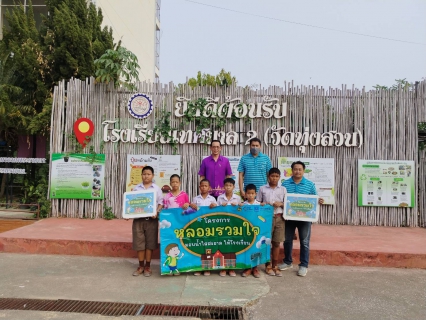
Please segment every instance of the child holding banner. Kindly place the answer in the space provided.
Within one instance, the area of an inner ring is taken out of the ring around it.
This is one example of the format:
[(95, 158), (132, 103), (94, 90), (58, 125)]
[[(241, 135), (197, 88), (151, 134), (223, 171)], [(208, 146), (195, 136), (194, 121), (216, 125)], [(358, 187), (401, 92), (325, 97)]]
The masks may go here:
[[(260, 202), (256, 200), (256, 186), (253, 184), (247, 184), (245, 188), (245, 195), (247, 200), (243, 203), (239, 205), (258, 205), (261, 203)], [(252, 274), (255, 278), (259, 278), (261, 276), (256, 265), (255, 267), (254, 267), (250, 269), (245, 269), (242, 274), (243, 277), (246, 277)]]
[(142, 183), (133, 188), (132, 191), (150, 190), (156, 192), (157, 210), (157, 215), (153, 217), (133, 219), (132, 229), (133, 245), (133, 250), (136, 250), (138, 254), (139, 266), (132, 276), (138, 276), (142, 274), (147, 277), (151, 276), (152, 273), (150, 268), (150, 264), (152, 255), (152, 251), (156, 249), (158, 244), (158, 216), (163, 204), (163, 195), (161, 189), (152, 181), (154, 176), (154, 169), (150, 166), (145, 166), (142, 170)]
[[(218, 196), (217, 203), (219, 205), (225, 206), (230, 205), (234, 206), (238, 205), (241, 201), (241, 199), (238, 195), (234, 194), (235, 181), (231, 178), (227, 178), (223, 181), (224, 185), (225, 193)], [(229, 270), (229, 276), (233, 277), (237, 276), (234, 270)], [(226, 276), (227, 270), (221, 270), (219, 274), (219, 275), (223, 277)]]
[(187, 209), (189, 205), (189, 197), (187, 193), (183, 191), (180, 190), (181, 183), (180, 178), (180, 176), (176, 174), (173, 174), (170, 178), (171, 191), (167, 194), (164, 197), (164, 207), (165, 209), (174, 208), (180, 208)]
[[(210, 187), (211, 189), (209, 180), (205, 179), (201, 179), (199, 187), (200, 191), (200, 195), (196, 196), (193, 200), (193, 201), (189, 206), (193, 209), (197, 211), (199, 207), (204, 206), (208, 206), (211, 208), (213, 208), (217, 206), (217, 204), (216, 200), (213, 196), (209, 195)], [(204, 276), (208, 276), (210, 275), (210, 271), (204, 271), (203, 274)], [(195, 272), (194, 275), (197, 276), (201, 275), (201, 272)]]
[(281, 173), (278, 168), (271, 168), (268, 173), (268, 184), (260, 187), (259, 191), (257, 195), (257, 200), (261, 202), (261, 205), (269, 204), (274, 207), (274, 215), (272, 223), (272, 256), (271, 254), (272, 265), (267, 262), (265, 272), (271, 276), (282, 276), (282, 274), (278, 267), (279, 251), (280, 243), (284, 241), (285, 223), (283, 216), (284, 200), (286, 192), (286, 188), (280, 185), (279, 184)]

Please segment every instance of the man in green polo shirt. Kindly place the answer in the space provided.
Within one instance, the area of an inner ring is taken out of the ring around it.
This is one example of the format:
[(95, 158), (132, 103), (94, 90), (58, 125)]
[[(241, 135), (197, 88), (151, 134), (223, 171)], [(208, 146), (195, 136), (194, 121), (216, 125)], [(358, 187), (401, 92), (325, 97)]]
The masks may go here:
[(260, 187), (267, 184), (268, 181), (267, 178), (268, 173), (272, 166), (270, 159), (268, 156), (260, 152), (261, 148), (261, 140), (257, 138), (253, 138), (250, 142), (250, 152), (242, 157), (239, 163), (238, 169), (239, 175), (239, 186), (241, 195), (244, 199), (245, 197), (244, 187), (249, 184), (254, 184), (256, 187), (256, 192), (258, 192)]

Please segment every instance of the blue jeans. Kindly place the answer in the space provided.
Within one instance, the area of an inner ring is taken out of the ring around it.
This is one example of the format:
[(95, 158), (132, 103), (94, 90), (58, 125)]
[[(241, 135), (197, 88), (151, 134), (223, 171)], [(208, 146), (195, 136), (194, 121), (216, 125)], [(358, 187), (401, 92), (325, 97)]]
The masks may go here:
[(299, 221), (285, 220), (285, 230), (284, 253), (284, 263), (288, 264), (292, 264), (292, 258), (293, 242), (296, 226), (299, 234), (300, 244), (300, 262), (299, 266), (308, 267), (309, 261), (309, 246), (311, 231), (311, 222)]

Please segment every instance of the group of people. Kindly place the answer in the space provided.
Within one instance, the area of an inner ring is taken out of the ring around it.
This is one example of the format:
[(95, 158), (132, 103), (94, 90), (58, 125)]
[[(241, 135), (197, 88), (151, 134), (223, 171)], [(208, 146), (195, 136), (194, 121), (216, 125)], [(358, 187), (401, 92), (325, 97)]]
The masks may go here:
[[(266, 264), (265, 273), (271, 276), (282, 276), (281, 271), (293, 268), (292, 252), (294, 235), (297, 227), (300, 241), (300, 260), (298, 275), (303, 277), (307, 275), (309, 260), (309, 246), (311, 230), (311, 222), (302, 221), (284, 220), (283, 215), (285, 193), (317, 195), (314, 183), (304, 177), (305, 164), (299, 160), (291, 164), (292, 177), (280, 184), (281, 173), (279, 169), (273, 167), (270, 158), (261, 152), (261, 141), (257, 138), (253, 138), (250, 142), (250, 152), (242, 157), (238, 166), (240, 197), (234, 193), (235, 181), (232, 177), (232, 172), (228, 158), (221, 155), (221, 143), (217, 140), (212, 140), (210, 145), (211, 155), (202, 161), (198, 174), (200, 178), (199, 190), (200, 194), (190, 201), (188, 194), (180, 189), (181, 183), (179, 175), (175, 174), (170, 177), (171, 191), (164, 196), (160, 188), (153, 183), (154, 169), (149, 166), (145, 166), (142, 171), (142, 183), (136, 186), (132, 191), (151, 190), (157, 193), (157, 215), (149, 218), (134, 219), (132, 227), (133, 243), (133, 248), (138, 254), (139, 265), (133, 276), (152, 276), (151, 265), (152, 252), (157, 248), (158, 224), (158, 216), (162, 208), (177, 208), (198, 210), (202, 206), (207, 206), (211, 208), (218, 206), (237, 205), (271, 205), (274, 209), (271, 240), (272, 245), (271, 256), (271, 262)], [(242, 271), (243, 278), (252, 275), (257, 278), (261, 276), (258, 266)], [(236, 276), (235, 270), (221, 270), (219, 276)], [(284, 260), (279, 264), (280, 242), (284, 242)], [(209, 276), (211, 271), (203, 271), (203, 275)], [(201, 275), (201, 272), (195, 272), (194, 275)], [(320, 199), (318, 203), (322, 204), (324, 200)], [(180, 273), (172, 273), (176, 276)], [(169, 262), (169, 267), (173, 267)]]

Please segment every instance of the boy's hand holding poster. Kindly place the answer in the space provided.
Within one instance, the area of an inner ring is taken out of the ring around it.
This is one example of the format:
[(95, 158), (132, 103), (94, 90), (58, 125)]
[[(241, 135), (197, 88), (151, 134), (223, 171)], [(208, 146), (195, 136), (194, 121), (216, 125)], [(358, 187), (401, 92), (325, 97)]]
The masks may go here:
[(192, 209), (184, 210), (179, 208), (162, 210), (160, 214), (161, 271), (162, 275), (178, 274), (182, 272), (189, 272), (211, 270), (236, 269), (247, 269), (270, 261), (271, 237), (271, 232), (273, 213), (273, 208), (269, 206), (251, 205), (253, 206), (219, 206), (212, 209), (208, 207), (202, 207), (197, 211)]
[(316, 195), (294, 194), (286, 194), (284, 202), (284, 219), (289, 220), (307, 221), (312, 222), (317, 222), (319, 217), (319, 206), (318, 202), (320, 197)]

